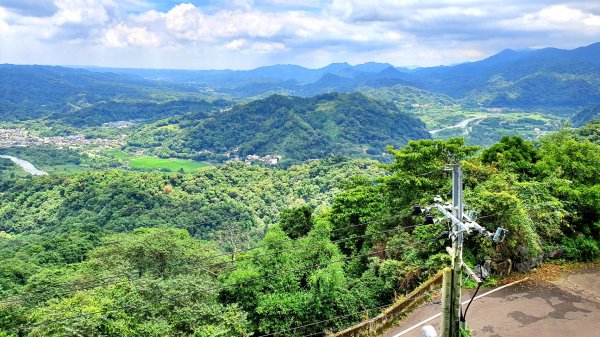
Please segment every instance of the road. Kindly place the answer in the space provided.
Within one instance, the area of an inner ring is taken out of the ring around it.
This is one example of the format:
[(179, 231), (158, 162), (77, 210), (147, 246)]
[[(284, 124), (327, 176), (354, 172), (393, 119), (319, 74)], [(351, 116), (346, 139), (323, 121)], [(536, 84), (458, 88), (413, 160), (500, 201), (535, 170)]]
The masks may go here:
[[(467, 314), (467, 320), (474, 337), (515, 337), (519, 336), (562, 337), (578, 336), (585, 337), (600, 337), (600, 266), (593, 266), (566, 272), (550, 280), (534, 277), (530, 280), (502, 289), (473, 302)], [(440, 304), (433, 302), (416, 309), (395, 328), (381, 337), (399, 337), (399, 333), (440, 312)], [(422, 337), (420, 327), (402, 335), (404, 337)], [(439, 334), (439, 317), (427, 323), (435, 327)], [(471, 291), (464, 291), (463, 300), (469, 299)], [(491, 289), (481, 289), (481, 294)]]
[(19, 166), (25, 171), (33, 175), (41, 176), (42, 175), (47, 175), (48, 173), (44, 171), (37, 169), (34, 165), (29, 162), (16, 157), (5, 155), (0, 155), (0, 158), (9, 159)]

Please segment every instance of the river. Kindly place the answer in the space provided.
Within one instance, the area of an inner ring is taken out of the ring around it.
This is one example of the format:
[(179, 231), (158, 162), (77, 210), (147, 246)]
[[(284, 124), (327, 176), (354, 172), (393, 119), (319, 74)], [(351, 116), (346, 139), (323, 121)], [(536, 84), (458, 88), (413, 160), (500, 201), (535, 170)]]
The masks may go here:
[(0, 158), (9, 159), (19, 166), (25, 171), (31, 174), (32, 175), (38, 176), (47, 175), (48, 173), (44, 171), (37, 169), (34, 165), (29, 162), (19, 158), (11, 156), (5, 155), (0, 155)]
[(466, 119), (455, 125), (450, 126), (440, 129), (428, 131), (433, 135), (441, 131), (454, 128), (466, 128), (469, 123), (486, 118), (484, 117), (476, 117), (474, 118), (470, 118)]

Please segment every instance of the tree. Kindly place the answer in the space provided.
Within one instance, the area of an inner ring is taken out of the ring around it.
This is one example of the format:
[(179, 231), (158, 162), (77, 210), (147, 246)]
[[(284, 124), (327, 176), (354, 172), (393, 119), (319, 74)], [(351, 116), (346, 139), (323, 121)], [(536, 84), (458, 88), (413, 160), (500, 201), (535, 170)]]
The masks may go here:
[(224, 305), (218, 302), (218, 286), (214, 272), (218, 269), (214, 264), (220, 260), (213, 259), (207, 262), (207, 257), (217, 255), (212, 245), (190, 238), (187, 231), (170, 228), (140, 228), (129, 234), (119, 234), (109, 237), (111, 243), (90, 252), (90, 260), (81, 264), (78, 272), (81, 278), (87, 278), (93, 275), (92, 280), (120, 272), (130, 276), (119, 282), (109, 282), (104, 286), (98, 286), (76, 292), (68, 292), (57, 298), (48, 301), (33, 310), (28, 323), (33, 324), (32, 336), (96, 335), (117, 336), (161, 336), (170, 335), (193, 336), (248, 336), (246, 325), (246, 314), (235, 305)]
[(312, 215), (313, 207), (306, 205), (283, 209), (280, 214), (279, 224), (283, 231), (292, 239), (296, 239), (307, 234), (312, 229), (313, 225)]
[(484, 150), (481, 156), (483, 163), (497, 165), (499, 168), (509, 170), (518, 174), (523, 178), (529, 178), (534, 172), (535, 164), (539, 158), (538, 152), (534, 147), (532, 143), (525, 141), (520, 137), (516, 136), (510, 137), (504, 136), (499, 142)]

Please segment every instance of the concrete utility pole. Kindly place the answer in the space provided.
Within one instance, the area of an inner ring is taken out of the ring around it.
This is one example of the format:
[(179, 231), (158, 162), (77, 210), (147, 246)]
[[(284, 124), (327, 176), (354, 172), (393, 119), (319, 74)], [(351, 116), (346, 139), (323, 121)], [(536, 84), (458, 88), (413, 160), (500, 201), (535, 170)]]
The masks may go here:
[[(451, 170), (453, 179), (452, 204), (448, 203), (442, 204), (443, 200), (439, 195), (434, 198), (434, 207), (452, 222), (450, 237), (452, 241), (452, 248), (446, 247), (452, 258), (452, 267), (444, 269), (443, 274), (441, 329), (442, 337), (459, 337), (461, 329), (466, 328), (466, 322), (461, 315), (461, 302), (462, 274), (463, 268), (471, 278), (480, 285), (482, 281), (462, 260), (464, 234), (473, 231), (490, 238), (497, 243), (503, 241), (509, 232), (500, 226), (495, 233), (490, 233), (463, 212), (463, 178), (460, 163), (446, 165), (446, 170)], [(433, 224), (432, 216), (428, 213), (430, 209), (428, 206), (424, 212), (417, 203), (413, 214), (427, 213), (426, 220), (429, 218)], [(430, 325), (423, 328), (423, 336), (433, 336)]]
[[(462, 272), (463, 258), (462, 260), (463, 242), (463, 227), (461, 221), (456, 221), (452, 227), (452, 232), (456, 236), (453, 242), (453, 266), (452, 289), (451, 316), (451, 334), (444, 336), (459, 337), (461, 307)], [(462, 170), (460, 164), (451, 165), (452, 170), (453, 190), (452, 189), (453, 214), (458, 220), (462, 220), (463, 214), (462, 189), (463, 191)]]
[(463, 218), (462, 187), (462, 170), (459, 164), (452, 164), (447, 166), (447, 170), (452, 170), (453, 187), (452, 192), (452, 214), (438, 202), (435, 206), (448, 218), (452, 221), (451, 239), (453, 239), (452, 244), (452, 248), (449, 252), (452, 258), (452, 269), (446, 268), (444, 272), (441, 327), (443, 337), (459, 337), (461, 308), (460, 306), (461, 300), (462, 277), (463, 259), (462, 261), (463, 240), (463, 233), (467, 227), (459, 220)]

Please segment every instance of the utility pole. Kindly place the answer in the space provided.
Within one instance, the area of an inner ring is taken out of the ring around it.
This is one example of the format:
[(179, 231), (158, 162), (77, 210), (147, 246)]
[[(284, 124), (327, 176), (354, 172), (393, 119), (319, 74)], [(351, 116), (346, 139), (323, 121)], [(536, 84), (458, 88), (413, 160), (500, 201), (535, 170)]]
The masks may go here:
[[(441, 325), (443, 337), (459, 337), (461, 314), (461, 306), (462, 271), (463, 265), (462, 257), (463, 243), (463, 233), (467, 227), (460, 221), (463, 217), (462, 186), (462, 170), (459, 163), (447, 165), (447, 170), (452, 170), (452, 205), (445, 204), (444, 206), (440, 205), (441, 198), (436, 197), (436, 207), (448, 218), (453, 221), (450, 236), (452, 240), (452, 248), (449, 252), (452, 258), (452, 266), (451, 270), (448, 268), (444, 270)], [(452, 213), (448, 212), (451, 206)]]
[[(462, 261), (463, 241), (463, 230), (461, 221), (453, 222), (452, 231), (455, 236), (452, 247), (453, 253), (453, 263), (451, 311), (450, 319), (451, 333), (448, 337), (459, 337), (461, 308), (462, 271), (463, 259)], [(457, 163), (451, 165), (452, 173), (453, 187), (452, 192), (453, 214), (458, 220), (462, 220), (463, 216), (463, 212), (462, 191), (463, 187), (461, 166)]]
[[(444, 269), (443, 276), (441, 327), (442, 337), (459, 337), (461, 329), (466, 328), (466, 322), (461, 312), (462, 272), (463, 268), (471, 278), (481, 286), (482, 281), (462, 260), (464, 234), (473, 231), (490, 238), (497, 243), (504, 240), (508, 232), (500, 226), (495, 233), (490, 233), (463, 212), (463, 178), (460, 163), (446, 165), (446, 170), (452, 170), (452, 204), (444, 203), (440, 196), (434, 197), (434, 207), (453, 223), (449, 234), (452, 241), (452, 248), (446, 247), (452, 258), (452, 267)], [(434, 336), (434, 332), (430, 326), (426, 326), (423, 330), (423, 336)], [(433, 223), (432, 217), (429, 213), (430, 207), (426, 207), (426, 223), (428, 218)], [(419, 205), (415, 205), (415, 210), (414, 214), (423, 213)]]

